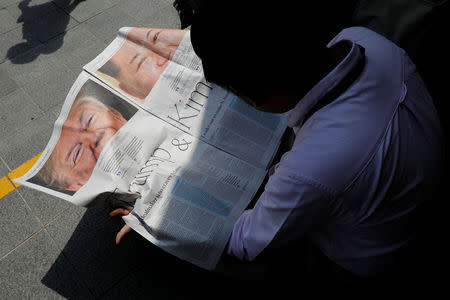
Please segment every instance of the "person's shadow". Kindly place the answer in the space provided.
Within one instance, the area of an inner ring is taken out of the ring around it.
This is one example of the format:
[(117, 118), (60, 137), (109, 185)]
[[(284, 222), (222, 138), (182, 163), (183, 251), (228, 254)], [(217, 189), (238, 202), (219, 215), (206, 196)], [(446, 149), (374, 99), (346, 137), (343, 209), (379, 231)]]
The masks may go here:
[[(31, 0), (24, 0), (17, 4), (22, 14), (17, 18), (17, 23), (22, 23), (22, 34), (24, 41), (9, 48), (6, 55), (7, 59), (16, 64), (22, 64), (30, 62), (34, 60), (41, 54), (45, 54), (52, 53), (62, 46), (65, 32), (70, 20), (70, 12), (81, 2), (87, 0), (64, 0), (50, 1), (36, 5), (32, 5)], [(26, 51), (50, 40), (52, 38), (52, 43), (47, 43), (45, 47), (39, 47), (37, 51), (31, 51), (25, 55), (18, 55)]]

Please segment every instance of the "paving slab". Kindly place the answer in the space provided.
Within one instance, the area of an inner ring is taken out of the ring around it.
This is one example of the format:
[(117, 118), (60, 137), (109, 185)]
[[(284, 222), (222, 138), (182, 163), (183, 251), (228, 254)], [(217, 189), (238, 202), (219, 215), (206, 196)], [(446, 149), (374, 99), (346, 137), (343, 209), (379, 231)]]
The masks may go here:
[(0, 8), (0, 33), (4, 33), (21, 25), (18, 23), (16, 18), (10, 14), (8, 10)]
[[(78, 74), (74, 73), (54, 57), (51, 54), (52, 50), (43, 44), (14, 58), (14, 60), (5, 62), (3, 66), (10, 75), (13, 80), (15, 80), (32, 99), (43, 111), (47, 111), (54, 106), (63, 102)], [(20, 63), (24, 61), (29, 61), (26, 63)]]
[(19, 186), (16, 191), (20, 194), (30, 207), (34, 215), (45, 225), (46, 225), (56, 217), (73, 205), (69, 202), (61, 199), (41, 192), (35, 190), (24, 186)]
[(5, 8), (13, 4), (16, 4), (22, 1), (20, 0), (0, 0), (0, 9), (1, 9)]
[(45, 231), (41, 230), (40, 232), (6, 257), (0, 260), (0, 278), (2, 278), (2, 283), (0, 286), (0, 295), (5, 299), (65, 299), (69, 298), (84, 299), (93, 299), (92, 295), (83, 283), (81, 278), (76, 272), (64, 256), (60, 255), (60, 252)]
[(22, 23), (22, 25), (28, 23), (34, 22), (36, 20), (44, 18), (49, 12), (58, 8), (52, 1), (44, 0), (27, 0), (25, 1), (18, 1), (18, 2), (8, 6), (3, 9), (8, 12), (10, 16), (14, 18), (18, 24)]
[(71, 28), (76, 26), (80, 23), (65, 13), (65, 12), (58, 8), (58, 9), (52, 11), (46, 15), (42, 18), (34, 21), (29, 24), (28, 28), (24, 26), (24, 30), (29, 29), (32, 33), (40, 42), (44, 42), (67, 31)]
[(62, 107), (63, 103), (62, 101), (61, 103), (60, 103), (56, 105), (48, 111), (48, 113), (53, 115), (56, 119), (55, 120), (58, 118), (61, 112)]
[(28, 238), (34, 233), (42, 229), (39, 223), (26, 206), (25, 202), (21, 198), (15, 190), (0, 199), (0, 210), (1, 214), (0, 223), (0, 258), (2, 257), (12, 250)]
[(63, 249), (69, 241), (73, 233), (76, 229), (80, 221), (83, 217), (87, 210), (87, 208), (73, 205), (72, 206), (57, 218), (56, 218), (46, 225), (47, 230), (56, 243), (60, 249)]
[[(0, 63), (4, 62), (8, 59), (13, 59), (19, 55), (39, 45), (40, 43), (36, 37), (28, 35), (24, 36), (23, 31), (21, 27), (19, 27), (4, 33), (0, 34), (0, 40), (2, 41), (0, 44)], [(33, 60), (31, 57), (26, 57), (28, 58), (21, 63), (24, 63)]]
[(0, 63), (0, 99), (5, 96), (14, 91), (18, 89), (18, 85), (11, 79), (9, 75), (4, 69)]
[(79, 23), (51, 1), (45, 0), (32, 0), (28, 1), (22, 1), (17, 4), (19, 5), (11, 5), (3, 9), (8, 12), (9, 16), (16, 20), (16, 25), (21, 26), (23, 38), (27, 40), (32, 39), (36, 39), (43, 42), (63, 32)]
[(96, 297), (103, 294), (131, 271), (135, 266), (133, 254), (133, 245), (126, 244), (117, 246), (115, 244), (115, 236), (121, 227), (109, 219), (107, 210), (91, 208), (86, 210), (75, 207), (69, 213), (65, 214), (47, 226), (48, 231), (62, 250), (63, 253), (74, 266), (83, 278), (86, 284)]
[(8, 169), (6, 165), (0, 157), (0, 178), (2, 178), (8, 174), (10, 170)]
[(149, 16), (142, 19), (140, 17), (138, 20), (143, 22), (145, 27), (156, 28), (163, 28), (180, 29), (180, 22), (179, 17), (175, 9), (172, 4), (174, 2), (170, 0), (168, 4), (166, 1), (166, 5), (162, 5), (159, 10), (155, 13)]
[[(44, 114), (31, 100), (29, 96), (23, 91), (20, 89), (18, 89), (3, 97), (0, 97), (0, 122), (3, 126), (0, 126), (0, 136), (4, 138), (8, 137), (19, 129), (23, 128), (28, 123)], [(13, 107), (16, 109), (11, 109)]]
[(88, 29), (99, 39), (105, 43), (108, 44), (117, 36), (118, 32), (121, 27), (138, 27), (142, 26), (142, 22), (138, 21), (128, 14), (118, 6), (113, 6), (112, 8), (108, 9), (97, 15), (85, 22)]
[(52, 114), (47, 113), (29, 123), (25, 126), (17, 131), (12, 135), (6, 138), (0, 140), (0, 156), (2, 157), (9, 169), (13, 170), (20, 166), (31, 158), (34, 157), (43, 151), (50, 138), (55, 119), (57, 118)]
[[(152, 297), (170, 299), (184, 295), (187, 291), (194, 295), (198, 290), (195, 284), (190, 288), (192, 283), (204, 282), (210, 273), (177, 258), (160, 249), (133, 231), (126, 235), (119, 245), (114, 244), (115, 236), (120, 227), (109, 219), (106, 209), (88, 209), (74, 206), (46, 227), (49, 233), (61, 249), (64, 254), (84, 279), (86, 284), (96, 297), (104, 299), (122, 299), (126, 298), (141, 299), (147, 298), (150, 290)], [(172, 270), (177, 270), (175, 275)], [(177, 288), (173, 289), (174, 284)]]
[(128, 0), (120, 0), (117, 5), (125, 12), (134, 18), (139, 21), (143, 21), (145, 23), (151, 23), (152, 15), (159, 13), (169, 5), (171, 5), (168, 1), (148, 0), (136, 0), (131, 2)]
[(82, 71), (82, 67), (93, 59), (105, 49), (106, 44), (87, 29), (86, 25), (82, 24), (64, 34), (62, 43), (59, 37), (51, 40), (46, 43), (46, 46), (55, 50), (52, 55), (59, 63), (64, 65), (74, 72), (72, 73), (78, 74)]
[[(183, 281), (190, 276), (195, 280), (201, 279), (198, 275), (198, 268), (176, 258), (153, 245), (135, 232), (131, 232), (123, 239), (119, 245), (114, 245), (115, 236), (120, 227), (109, 219), (106, 209), (89, 209), (74, 207), (47, 226), (47, 230), (66, 256), (83, 278), (86, 284), (96, 297), (111, 299), (119, 299), (126, 296), (129, 298), (138, 299), (142, 296), (148, 298), (148, 291), (156, 298), (166, 295), (170, 299), (175, 295), (180, 295), (180, 289), (172, 289), (173, 283), (172, 279), (177, 278), (176, 284)], [(172, 270), (176, 270), (183, 275), (174, 275)]]
[(115, 5), (118, 0), (83, 0), (76, 1), (66, 0), (53, 0), (54, 3), (61, 8), (68, 14), (72, 17), (79, 22), (83, 22), (109, 8)]

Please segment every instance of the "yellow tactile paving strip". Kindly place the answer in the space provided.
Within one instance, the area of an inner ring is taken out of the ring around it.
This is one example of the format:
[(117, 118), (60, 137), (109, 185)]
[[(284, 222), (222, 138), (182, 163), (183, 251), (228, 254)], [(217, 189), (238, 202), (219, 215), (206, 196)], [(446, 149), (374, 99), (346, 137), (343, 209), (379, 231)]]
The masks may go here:
[(40, 157), (41, 153), (38, 154), (38, 155), (30, 159), (0, 179), (0, 199), (5, 196), (11, 192), (19, 186), (21, 186), (18, 184), (13, 182), (14, 179), (22, 176), (35, 164), (39, 157)]

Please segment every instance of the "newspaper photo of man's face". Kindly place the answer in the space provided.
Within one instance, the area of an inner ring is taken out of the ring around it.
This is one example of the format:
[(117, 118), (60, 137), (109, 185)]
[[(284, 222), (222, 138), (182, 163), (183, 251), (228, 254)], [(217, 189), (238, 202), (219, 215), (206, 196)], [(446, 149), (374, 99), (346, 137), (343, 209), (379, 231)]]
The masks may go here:
[(97, 71), (107, 75), (116, 80), (119, 88), (126, 93), (138, 99), (145, 99), (172, 58), (180, 43), (186, 31), (169, 29), (139, 28), (132, 28), (128, 33), (125, 41), (119, 50)]
[(90, 176), (99, 156), (105, 145), (111, 138), (126, 122), (120, 113), (109, 107), (92, 97), (82, 97), (77, 100), (69, 114), (67, 119), (62, 128), (60, 138), (53, 151), (55, 167), (64, 175), (66, 181), (65, 188), (72, 191), (77, 190), (86, 183)]
[(81, 90), (74, 101), (66, 119), (62, 126), (60, 136), (49, 158), (37, 175), (43, 185), (61, 191), (69, 191), (74, 192), (80, 189), (89, 179), (100, 155), (105, 146), (112, 137), (126, 124), (127, 120), (119, 110), (105, 103), (111, 102), (111, 99), (104, 99), (109, 97), (114, 98), (116, 96), (110, 92), (104, 93), (101, 98), (96, 95), (85, 94), (85, 90)]

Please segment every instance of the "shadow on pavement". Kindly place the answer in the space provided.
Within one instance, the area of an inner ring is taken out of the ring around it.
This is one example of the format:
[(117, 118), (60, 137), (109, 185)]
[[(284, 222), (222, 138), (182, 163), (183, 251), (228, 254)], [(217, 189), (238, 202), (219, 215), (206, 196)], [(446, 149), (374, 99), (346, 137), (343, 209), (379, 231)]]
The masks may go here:
[[(284, 265), (276, 269), (269, 269), (257, 267), (251, 263), (243, 263), (232, 257), (225, 256), (222, 261), (228, 268), (215, 271), (207, 271), (179, 259), (155, 246), (134, 231), (127, 234), (119, 245), (115, 245), (115, 235), (122, 227), (112, 222), (106, 209), (89, 208), (83, 216), (60, 254), (40, 282), (65, 298), (72, 299), (233, 299), (248, 296), (264, 299), (272, 295), (277, 295), (277, 298), (286, 298), (299, 288), (303, 290), (328, 289), (329, 286), (320, 287), (321, 278), (310, 281), (298, 271), (295, 263), (290, 266)], [(310, 284), (314, 282), (319, 285)]]
[(58, 258), (42, 279), (43, 284), (66, 298), (81, 298), (86, 299), (90, 297), (120, 299), (130, 298), (135, 299), (153, 298), (170, 299), (178, 298), (187, 299), (205, 296), (210, 292), (233, 295), (239, 291), (243, 291), (241, 284), (248, 285), (252, 280), (251, 276), (246, 280), (233, 279), (229, 276), (212, 271), (207, 271), (179, 259), (165, 252), (152, 244), (134, 231), (125, 236), (119, 245), (115, 245), (115, 236), (121, 227), (109, 219), (107, 209), (88, 209), (80, 221)]
[[(9, 48), (5, 57), (15, 64), (21, 64), (28, 63), (34, 60), (41, 54), (46, 54), (53, 53), (62, 46), (65, 32), (70, 20), (70, 12), (81, 2), (86, 0), (59, 0), (55, 2), (51, 1), (42, 4), (32, 5), (32, 0), (23, 0), (17, 5), (22, 14), (17, 18), (17, 23), (22, 23), (22, 37), (25, 41)], [(22, 52), (32, 48), (40, 42), (45, 42), (54, 37), (54, 41), (49, 47), (41, 47), (41, 52), (37, 51), (33, 51), (28, 55), (17, 56)]]

